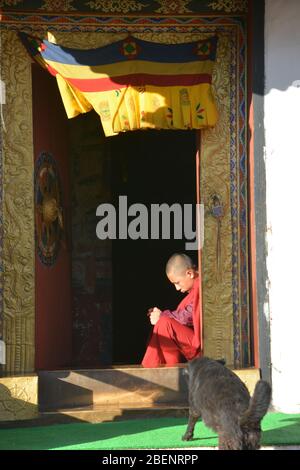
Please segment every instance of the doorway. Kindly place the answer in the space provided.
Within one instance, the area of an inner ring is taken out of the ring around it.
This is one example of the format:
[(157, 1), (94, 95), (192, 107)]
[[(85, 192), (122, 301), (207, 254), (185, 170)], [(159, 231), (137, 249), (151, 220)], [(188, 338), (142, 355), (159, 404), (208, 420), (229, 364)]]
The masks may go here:
[[(195, 158), (196, 150), (196, 136), (194, 131), (136, 131), (108, 138), (104, 137), (97, 113), (90, 112), (69, 121), (70, 149), (70, 166), (72, 194), (72, 257), (73, 357), (76, 366), (93, 367), (115, 364), (140, 364), (151, 329), (146, 315), (148, 308), (156, 305), (162, 308), (175, 308), (182, 298), (168, 281), (165, 274), (165, 265), (170, 255), (176, 252), (185, 250), (185, 240), (174, 239), (172, 227), (169, 239), (150, 240), (150, 221), (148, 217), (149, 239), (119, 239), (117, 222), (117, 239), (99, 240), (96, 236), (96, 226), (101, 219), (95, 215), (98, 205), (110, 203), (115, 208), (117, 221), (119, 216), (119, 197), (126, 197), (128, 209), (132, 204), (143, 204), (150, 215), (150, 204), (191, 204), (196, 202)], [(196, 262), (197, 252), (189, 252)], [(174, 223), (171, 215), (171, 228)]]
[[(249, 248), (249, 199), (247, 191), (248, 177), (247, 122), (248, 110), (246, 97), (248, 77), (245, 45), (247, 40), (245, 16), (228, 16), (226, 26), (222, 18), (217, 11), (212, 27), (218, 34), (221, 54), (216, 64), (215, 79), (220, 116), (219, 125), (207, 133), (203, 133), (201, 160), (201, 197), (206, 205), (212, 194), (220, 195), (225, 210), (222, 220), (222, 250), (221, 254), (222, 284), (216, 274), (216, 241), (218, 221), (210, 214), (206, 215), (205, 238), (205, 249), (203, 253), (203, 265), (205, 269), (204, 288), (204, 324), (206, 353), (213, 357), (217, 353), (226, 359), (228, 364), (235, 364), (240, 367), (248, 367), (251, 348), (250, 321), (256, 322), (257, 312), (252, 312), (248, 299), (254, 295), (249, 284), (249, 271), (254, 267), (248, 263), (253, 246)], [(10, 199), (12, 187), (15, 195), (24, 200), (24, 188), (31, 188), (32, 163), (28, 157), (32, 152), (31, 134), (34, 130), (31, 124), (31, 83), (28, 73), (22, 81), (18, 72), (21, 60), (24, 69), (30, 67), (30, 61), (21, 45), (17, 45), (13, 31), (5, 33), (5, 46), (9, 52), (12, 43), (17, 49), (17, 57), (6, 53), (10, 61), (4, 61), (3, 73), (9, 78), (5, 80), (11, 96), (22, 96), (22, 100), (13, 100), (6, 109), (8, 115), (13, 117), (14, 126), (8, 126), (6, 140), (15, 143), (15, 130), (22, 129), (20, 151), (16, 153), (14, 145), (7, 149), (6, 172), (15, 176), (13, 185), (8, 179), (9, 189), (4, 181), (4, 195)], [(12, 332), (6, 371), (27, 371), (35, 369), (34, 362), (40, 346), (34, 337), (34, 329), (39, 329), (34, 300), (35, 290), (42, 292), (41, 286), (35, 284), (35, 277), (31, 274), (31, 281), (27, 285), (27, 269), (33, 265), (35, 255), (32, 244), (22, 238), (23, 256), (14, 260), (11, 274), (16, 273), (15, 295), (18, 305), (23, 305), (24, 297), (29, 310), (15, 309), (13, 316), (4, 313), (4, 328)], [(98, 32), (98, 25), (91, 26), (92, 34), (65, 33), (67, 29), (56, 24), (57, 40), (63, 45), (72, 47), (80, 42), (90, 48), (100, 44), (111, 36), (113, 41), (117, 34), (124, 34), (125, 23), (120, 21), (118, 27), (113, 16), (105, 24), (105, 32)], [(179, 33), (174, 33), (174, 25), (159, 27), (154, 33), (151, 18), (146, 15), (138, 29), (144, 40), (169, 41), (169, 32), (176, 42), (190, 40), (190, 32), (183, 25)], [(10, 204), (4, 204), (4, 217), (8, 229), (7, 236), (15, 235), (19, 222), (26, 225), (27, 238), (33, 235), (31, 214), (34, 210), (32, 197), (24, 210), (20, 204), (16, 212), (10, 211)], [(211, 34), (211, 24), (204, 24), (200, 15), (193, 27), (193, 34)], [(56, 358), (54, 366), (61, 360), (55, 330), (54, 343), (49, 349), (49, 354)], [(46, 107), (37, 119), (38, 126), (51, 111)], [(26, 284), (19, 272), (23, 272), (23, 261), (26, 260)], [(10, 260), (9, 245), (5, 244), (6, 256)], [(15, 81), (8, 80), (14, 70)], [(40, 96), (48, 91), (40, 87)], [(16, 164), (20, 171), (17, 177), (15, 172)], [(45, 336), (50, 331), (45, 323)], [(49, 319), (53, 318), (54, 308), (49, 314)], [(11, 318), (22, 319), (21, 324)], [(60, 335), (66, 330), (60, 327)], [(66, 344), (63, 337), (60, 344)], [(253, 189), (251, 180), (248, 187)], [(26, 285), (26, 297), (23, 290)], [(251, 99), (251, 88), (248, 95)]]
[[(143, 204), (148, 210), (148, 225), (150, 238), (151, 204), (166, 204), (170, 207), (174, 204), (191, 204), (196, 205), (195, 157), (196, 153), (196, 135), (194, 131), (170, 131), (155, 130), (126, 133), (110, 138), (112, 192), (114, 204), (117, 208), (119, 195), (127, 195), (128, 206), (137, 203)], [(160, 239), (114, 240), (112, 247), (113, 284), (113, 363), (137, 364), (141, 362), (148, 337), (152, 328), (146, 316), (148, 308), (157, 306), (163, 310), (167, 308), (175, 309), (182, 297), (167, 280), (165, 273), (165, 265), (169, 257), (175, 252), (185, 252), (185, 239), (174, 239), (174, 234), (171, 228), (171, 239)], [(196, 252), (189, 252), (195, 262), (197, 258)], [(171, 216), (171, 227), (174, 220)]]
[[(137, 203), (144, 204), (150, 213), (150, 204), (196, 204), (195, 160), (196, 148), (196, 136), (194, 131), (138, 131), (105, 138), (98, 115), (94, 111), (68, 120), (65, 114), (55, 80), (37, 66), (33, 66), (33, 104), (35, 160), (44, 152), (51, 154), (56, 163), (62, 186), (64, 223), (64, 240), (52, 265), (45, 265), (36, 252), (36, 366), (37, 370), (79, 367), (100, 367), (115, 364), (140, 364), (151, 329), (146, 313), (149, 307), (175, 308), (182, 298), (168, 281), (165, 274), (165, 265), (170, 255), (176, 252), (185, 251), (185, 240), (174, 238), (172, 212), (170, 239), (99, 240), (96, 235), (96, 226), (100, 219), (96, 215), (96, 208), (102, 203), (111, 203), (118, 210), (119, 196), (126, 196), (128, 205)], [(189, 252), (195, 262), (197, 258), (196, 252)]]

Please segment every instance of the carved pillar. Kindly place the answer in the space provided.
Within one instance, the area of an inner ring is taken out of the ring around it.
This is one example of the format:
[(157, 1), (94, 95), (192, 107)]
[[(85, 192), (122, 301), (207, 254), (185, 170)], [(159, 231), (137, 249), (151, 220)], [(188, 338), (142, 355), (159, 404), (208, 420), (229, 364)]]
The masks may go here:
[(2, 79), (6, 85), (6, 103), (3, 107), (3, 112), (6, 131), (3, 132), (3, 259), (4, 276), (3, 297), (3, 338), (6, 344), (6, 363), (5, 370), (14, 373), (34, 371), (35, 353), (35, 302), (34, 279), (34, 220), (33, 175), (34, 171), (33, 156), (32, 117), (31, 62), (24, 48), (13, 31), (1, 31), (1, 38), (2, 47), (1, 60)]
[(230, 38), (228, 34), (219, 34), (217, 58), (213, 81), (219, 114), (219, 120), (213, 129), (202, 132), (201, 169), (201, 201), (205, 207), (205, 237), (203, 253), (203, 305), (204, 327), (204, 354), (211, 357), (226, 358), (227, 364), (234, 365), (233, 347), (232, 256), (232, 225), (231, 210), (232, 206), (230, 185), (231, 181), (231, 164), (230, 141), (233, 137), (230, 131), (231, 100), (236, 98), (231, 93), (232, 80), (231, 55), (231, 46)]

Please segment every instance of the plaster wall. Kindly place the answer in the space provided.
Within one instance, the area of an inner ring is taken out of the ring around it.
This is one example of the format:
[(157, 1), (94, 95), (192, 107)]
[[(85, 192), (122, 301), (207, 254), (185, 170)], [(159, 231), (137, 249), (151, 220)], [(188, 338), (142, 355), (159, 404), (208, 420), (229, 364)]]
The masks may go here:
[(273, 398), (273, 405), (275, 409), (285, 412), (300, 413), (300, 380), (299, 371), (300, 341), (299, 337), (300, 327), (299, 267), (300, 263), (299, 237), (300, 229), (300, 218), (298, 214), (300, 162), (300, 65), (299, 57), (300, 45), (300, 2), (296, 0), (266, 0), (265, 21), (265, 144), (267, 221), (266, 241), (267, 245), (267, 264), (269, 283), (269, 296)]

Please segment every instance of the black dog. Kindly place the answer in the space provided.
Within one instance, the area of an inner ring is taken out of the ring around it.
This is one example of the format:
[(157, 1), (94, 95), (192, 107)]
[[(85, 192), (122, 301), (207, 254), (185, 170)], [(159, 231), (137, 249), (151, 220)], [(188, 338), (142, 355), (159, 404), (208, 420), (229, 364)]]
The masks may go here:
[(204, 357), (195, 359), (189, 362), (187, 371), (189, 379), (189, 418), (187, 430), (182, 439), (189, 440), (193, 437), (194, 427), (200, 415), (206, 425), (218, 433), (219, 441), (219, 450), (250, 450), (259, 449), (261, 432), (260, 422), (267, 411), (271, 400), (271, 386), (263, 380), (258, 381), (252, 399), (247, 388), (237, 375), (223, 365), (222, 361), (217, 361)]

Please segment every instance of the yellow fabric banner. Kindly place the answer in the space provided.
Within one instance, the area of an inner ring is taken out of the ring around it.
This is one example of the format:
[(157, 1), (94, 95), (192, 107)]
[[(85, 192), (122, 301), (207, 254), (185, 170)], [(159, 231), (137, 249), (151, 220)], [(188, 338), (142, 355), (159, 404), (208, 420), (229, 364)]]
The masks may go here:
[(217, 119), (217, 112), (211, 86), (212, 71), (216, 54), (217, 38), (213, 37), (191, 43), (169, 45), (153, 43), (132, 38), (128, 38), (98, 49), (83, 50), (64, 48), (46, 41), (40, 41), (21, 33), (22, 40), (31, 53), (56, 78), (68, 118), (71, 118), (94, 109), (99, 114), (106, 137), (120, 132), (139, 129), (201, 129), (215, 126)]

